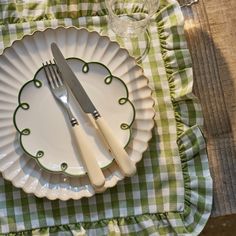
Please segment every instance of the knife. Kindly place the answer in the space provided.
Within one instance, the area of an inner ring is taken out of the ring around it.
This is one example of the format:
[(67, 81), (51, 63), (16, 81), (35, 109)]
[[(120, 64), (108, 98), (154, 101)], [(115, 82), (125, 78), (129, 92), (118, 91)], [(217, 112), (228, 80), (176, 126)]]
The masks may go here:
[(110, 149), (116, 162), (124, 175), (127, 176), (132, 176), (136, 172), (136, 168), (135, 164), (129, 157), (119, 140), (115, 138), (113, 134), (111, 129), (105, 120), (100, 114), (82, 86), (79, 80), (76, 76), (72, 70), (61, 52), (56, 43), (52, 43), (51, 48), (53, 56), (61, 74), (67, 84), (84, 112), (92, 114), (93, 117), (98, 127)]

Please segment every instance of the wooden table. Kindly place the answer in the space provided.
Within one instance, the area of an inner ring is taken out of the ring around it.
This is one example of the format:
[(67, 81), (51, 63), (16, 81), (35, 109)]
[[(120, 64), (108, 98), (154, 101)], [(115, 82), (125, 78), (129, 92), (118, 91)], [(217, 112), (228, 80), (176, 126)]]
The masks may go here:
[[(236, 216), (232, 215), (236, 213), (236, 141), (235, 137), (236, 133), (236, 97), (235, 99), (236, 84), (236, 0), (200, 0), (190, 7), (183, 7), (182, 9), (185, 19), (185, 30), (190, 52), (192, 56), (194, 75), (194, 93), (201, 101), (205, 122), (204, 129), (204, 133), (207, 143), (210, 168), (214, 183), (214, 204), (211, 218), (202, 235), (232, 235), (236, 233)], [(179, 0), (180, 4), (188, 2), (188, 0)], [(231, 221), (235, 223), (231, 224)]]

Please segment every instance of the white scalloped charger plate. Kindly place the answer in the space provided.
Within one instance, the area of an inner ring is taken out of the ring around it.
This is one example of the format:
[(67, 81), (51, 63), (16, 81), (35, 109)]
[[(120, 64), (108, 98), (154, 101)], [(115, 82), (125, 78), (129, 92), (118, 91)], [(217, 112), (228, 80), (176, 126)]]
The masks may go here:
[[(28, 156), (23, 150), (19, 142), (19, 135), (14, 126), (14, 112), (19, 103), (18, 99), (18, 95), (23, 85), (33, 79), (37, 71), (41, 68), (42, 62), (52, 59), (50, 44), (56, 42), (66, 58), (80, 58), (87, 62), (95, 61), (101, 63), (108, 68), (112, 75), (121, 79), (127, 88), (129, 99), (133, 105), (135, 110), (135, 119), (132, 124), (131, 131), (131, 136), (126, 149), (132, 161), (136, 163), (141, 160), (143, 152), (147, 149), (154, 123), (153, 119), (154, 115), (153, 104), (153, 100), (151, 96), (151, 90), (148, 86), (148, 80), (143, 74), (142, 68), (137, 65), (134, 59), (128, 54), (127, 50), (120, 48), (117, 42), (112, 42), (107, 36), (101, 36), (96, 32), (90, 32), (85, 29), (78, 29), (74, 27), (59, 27), (55, 29), (49, 28), (43, 31), (37, 31), (30, 35), (25, 36), (20, 40), (15, 41), (10, 47), (6, 48), (0, 58), (0, 166), (0, 170), (4, 178), (12, 182), (14, 186), (22, 188), (25, 192), (34, 194), (39, 197), (46, 197), (50, 199), (59, 199), (63, 200), (74, 199), (79, 199), (83, 197), (89, 197), (95, 194), (95, 190), (90, 183), (87, 175), (76, 177), (58, 173), (57, 174), (47, 171), (40, 167), (36, 161)], [(124, 178), (118, 167), (114, 161), (110, 164), (112, 157), (105, 157), (100, 163), (102, 167), (111, 164), (103, 170), (106, 180), (104, 188), (98, 191), (102, 191), (117, 184), (118, 181)], [(127, 134), (120, 137), (124, 144), (127, 142)], [(128, 111), (129, 115), (124, 120), (130, 123), (132, 115)], [(81, 173), (84, 171), (80, 165)], [(112, 126), (112, 118), (109, 122)], [(101, 96), (107, 96), (102, 93)], [(103, 109), (104, 103), (100, 109)]]

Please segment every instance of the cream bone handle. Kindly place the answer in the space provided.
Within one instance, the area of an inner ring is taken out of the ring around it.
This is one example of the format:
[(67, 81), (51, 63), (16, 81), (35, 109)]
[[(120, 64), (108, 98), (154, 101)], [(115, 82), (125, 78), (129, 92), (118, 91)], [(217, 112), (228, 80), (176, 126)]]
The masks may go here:
[(96, 123), (103, 136), (109, 147), (113, 155), (116, 162), (120, 168), (123, 174), (128, 177), (134, 175), (136, 171), (136, 166), (135, 164), (130, 158), (125, 150), (122, 146), (120, 142), (114, 136), (112, 131), (106, 122), (104, 118), (99, 115), (98, 116), (94, 116)]
[(96, 188), (98, 188), (102, 187), (105, 183), (105, 178), (102, 171), (97, 162), (96, 159), (95, 153), (93, 151), (90, 147), (86, 134), (81, 126), (82, 125), (74, 124), (72, 128), (72, 131), (74, 135), (77, 146), (78, 144), (78, 149), (80, 153), (81, 158), (86, 168), (88, 176), (90, 180), (92, 185)]

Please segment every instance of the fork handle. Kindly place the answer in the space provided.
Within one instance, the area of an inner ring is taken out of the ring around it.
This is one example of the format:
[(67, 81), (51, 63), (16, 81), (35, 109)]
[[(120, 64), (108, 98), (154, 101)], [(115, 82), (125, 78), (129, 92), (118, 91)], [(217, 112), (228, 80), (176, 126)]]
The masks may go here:
[(130, 158), (122, 145), (119, 141), (114, 135), (111, 129), (103, 117), (100, 116), (95, 119), (95, 120), (98, 127), (105, 139), (113, 155), (116, 162), (120, 168), (124, 175), (128, 177), (134, 175), (136, 171), (136, 167), (135, 164)]
[(87, 172), (88, 175), (92, 185), (96, 188), (102, 187), (105, 183), (105, 178), (102, 171), (97, 162), (95, 154), (92, 150), (89, 144), (86, 134), (81, 126), (82, 125), (77, 124), (72, 127), (72, 129), (78, 149), (84, 165), (85, 165)]

